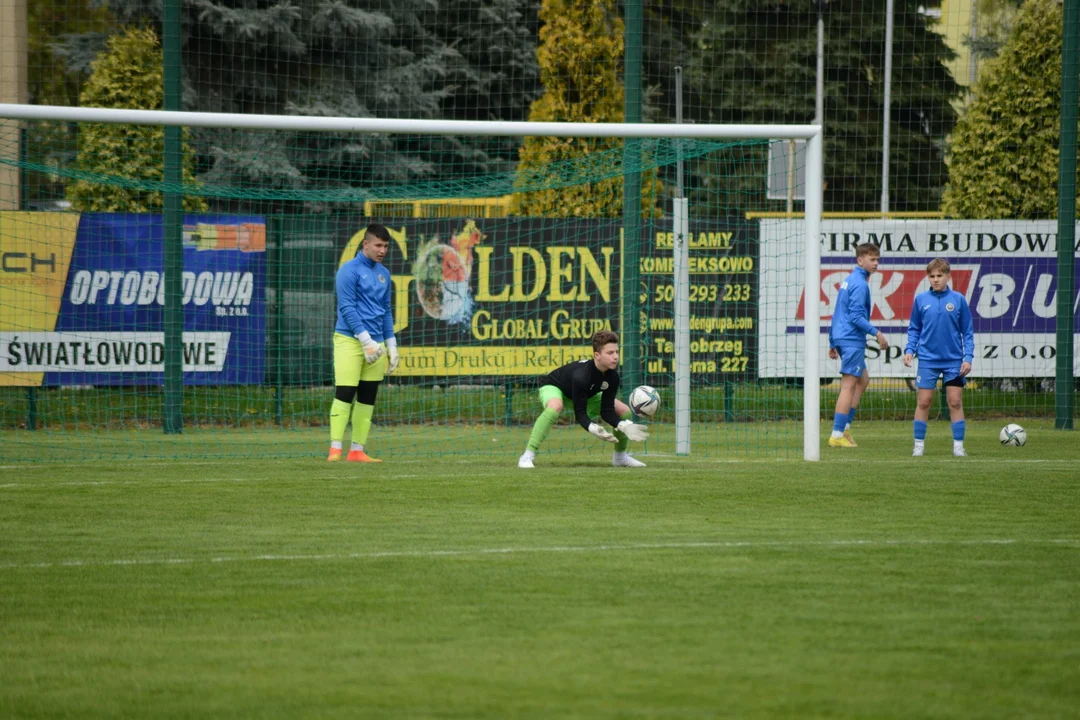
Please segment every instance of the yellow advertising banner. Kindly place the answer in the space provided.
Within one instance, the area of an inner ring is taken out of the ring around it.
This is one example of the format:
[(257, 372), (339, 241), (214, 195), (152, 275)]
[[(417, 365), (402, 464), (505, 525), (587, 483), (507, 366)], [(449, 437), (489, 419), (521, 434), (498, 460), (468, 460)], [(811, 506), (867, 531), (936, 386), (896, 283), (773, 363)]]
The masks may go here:
[(592, 357), (592, 346), (551, 346), (547, 347), (491, 346), (425, 347), (401, 347), (401, 362), (394, 376), (488, 376), (541, 375), (571, 362)]
[[(0, 331), (9, 332), (53, 331), (56, 325), (76, 237), (80, 215), (76, 213), (12, 212), (0, 212)], [(42, 372), (0, 373), (0, 385), (39, 386), (42, 381)]]

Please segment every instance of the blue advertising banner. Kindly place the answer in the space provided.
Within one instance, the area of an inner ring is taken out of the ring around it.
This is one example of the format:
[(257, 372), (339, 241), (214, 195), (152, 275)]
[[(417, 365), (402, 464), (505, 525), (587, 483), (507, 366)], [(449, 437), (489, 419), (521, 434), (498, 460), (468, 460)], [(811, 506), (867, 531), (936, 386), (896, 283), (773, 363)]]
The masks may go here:
[[(28, 327), (17, 333), (5, 325), (0, 373), (41, 373), (41, 385), (153, 385), (163, 383), (164, 321), (163, 222), (161, 216), (151, 215), (82, 213), (79, 220), (54, 327)], [(184, 217), (183, 279), (183, 383), (201, 385), (262, 383), (265, 363), (265, 221), (259, 217), (193, 215)]]

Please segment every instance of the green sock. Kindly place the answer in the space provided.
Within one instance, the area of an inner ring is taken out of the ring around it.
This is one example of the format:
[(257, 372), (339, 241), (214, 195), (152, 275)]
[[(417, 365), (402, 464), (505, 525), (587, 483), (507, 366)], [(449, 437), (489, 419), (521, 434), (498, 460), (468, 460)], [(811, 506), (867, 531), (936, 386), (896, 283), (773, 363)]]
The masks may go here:
[[(615, 452), (624, 452), (627, 450), (629, 443), (629, 438), (623, 433), (615, 429), (613, 433), (618, 441), (615, 448)], [(632, 412), (628, 411), (621, 416), (620, 415), (620, 420), (630, 420), (632, 416)]]
[(350, 417), (351, 403), (346, 403), (335, 398), (332, 404), (330, 416), (330, 440), (338, 442), (342, 441)]
[(367, 438), (371, 425), (371, 420), (375, 406), (357, 403), (353, 406), (352, 413), (352, 442), (362, 445), (366, 444)]
[(527, 446), (528, 449), (534, 452), (538, 451), (540, 444), (542, 443), (557, 420), (559, 412), (550, 408), (545, 408), (535, 422)]

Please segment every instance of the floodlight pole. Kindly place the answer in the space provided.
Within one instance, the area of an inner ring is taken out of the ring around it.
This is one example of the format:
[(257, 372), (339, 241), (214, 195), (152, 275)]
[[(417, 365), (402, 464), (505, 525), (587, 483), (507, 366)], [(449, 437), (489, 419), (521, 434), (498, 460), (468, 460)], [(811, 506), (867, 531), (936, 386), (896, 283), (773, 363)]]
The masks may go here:
[(814, 124), (824, 126), (824, 16), (829, 0), (817, 0), (817, 41), (816, 64), (816, 84)]
[(886, 24), (885, 47), (883, 123), (883, 148), (882, 171), (881, 213), (884, 218), (889, 211), (889, 163), (891, 104), (891, 89), (894, 0), (887, 0), (886, 9)]

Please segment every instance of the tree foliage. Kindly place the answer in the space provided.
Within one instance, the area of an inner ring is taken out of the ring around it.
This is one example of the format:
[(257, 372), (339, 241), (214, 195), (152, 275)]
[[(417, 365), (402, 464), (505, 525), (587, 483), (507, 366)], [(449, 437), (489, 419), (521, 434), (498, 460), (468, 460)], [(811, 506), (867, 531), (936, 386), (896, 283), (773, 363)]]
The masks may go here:
[[(535, 54), (537, 0), (269, 0), (199, 0), (183, 3), (182, 34), (184, 109), (196, 111), (356, 117), (520, 120), (539, 90)], [(501, 169), (515, 158), (515, 141), (467, 138), (233, 132), (226, 130), (199, 130), (193, 134), (199, 152), (201, 177), (208, 183), (288, 190), (384, 186)], [(106, 0), (110, 9), (122, 22), (161, 24), (161, 0)]]
[[(623, 61), (624, 25), (613, 0), (580, 3), (573, 0), (544, 0), (540, 12), (540, 45), (537, 51), (543, 95), (531, 105), (528, 120), (536, 122), (622, 122), (624, 115), (624, 89), (620, 76)], [(511, 214), (552, 217), (613, 217), (621, 215), (623, 200), (623, 179), (619, 177), (513, 195)], [(520, 148), (519, 172), (534, 179), (550, 170), (554, 183), (558, 173), (580, 173), (583, 181), (599, 169), (589, 162), (590, 155), (612, 160), (622, 147), (622, 141), (612, 138), (579, 138), (527, 137)], [(643, 178), (642, 206), (644, 211), (651, 212), (658, 188), (654, 170)]]
[[(85, 107), (161, 109), (163, 104), (163, 73), (162, 52), (155, 33), (147, 29), (133, 28), (108, 40), (107, 51), (92, 64), (92, 72), (81, 93), (80, 104)], [(87, 124), (80, 128), (76, 169), (86, 172), (138, 181), (161, 181), (163, 177), (164, 131), (162, 127), (115, 124)], [(76, 210), (115, 212), (159, 212), (164, 206), (163, 193), (140, 188), (80, 180), (68, 186), (66, 195)], [(194, 154), (189, 144), (184, 143), (183, 174), (185, 184), (194, 183)], [(201, 198), (190, 196), (184, 198), (184, 208), (190, 211), (205, 210), (205, 203)]]
[(1058, 146), (1060, 141), (1062, 11), (1056, 0), (1028, 0), (1019, 11), (1013, 33), (997, 58), (987, 63), (975, 86), (975, 96), (952, 136), (948, 184), (942, 207), (950, 216), (962, 218), (1051, 218), (1057, 215)]
[[(674, 65), (685, 68), (685, 117), (688, 122), (737, 123), (811, 123), (815, 112), (817, 3), (813, 0), (669, 0), (647, 10), (645, 49), (646, 77), (657, 83), (661, 118), (674, 119)], [(833, 211), (872, 211), (880, 207), (884, 92), (885, 0), (830, 0), (825, 17), (825, 209)], [(944, 139), (955, 123), (956, 113), (951, 104), (961, 91), (943, 63), (954, 56), (921, 9), (919, 0), (896, 0), (894, 11), (894, 62), (891, 81), (890, 208), (897, 211), (937, 210), (948, 172), (944, 160)], [(690, 168), (691, 193), (699, 198), (717, 193), (737, 193), (740, 206), (766, 210), (764, 147), (745, 151), (747, 164), (738, 177), (717, 184), (711, 172)]]

